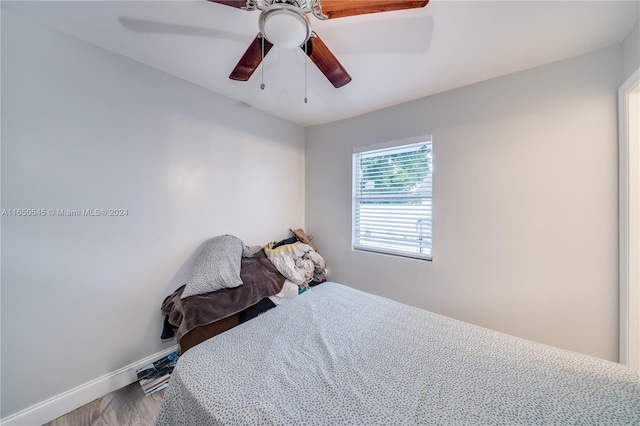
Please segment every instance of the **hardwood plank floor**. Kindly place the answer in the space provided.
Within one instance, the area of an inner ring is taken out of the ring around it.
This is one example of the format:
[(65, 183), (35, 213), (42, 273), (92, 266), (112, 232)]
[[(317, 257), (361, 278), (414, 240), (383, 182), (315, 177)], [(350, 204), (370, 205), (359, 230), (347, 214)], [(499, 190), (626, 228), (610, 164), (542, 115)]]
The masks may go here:
[(154, 424), (165, 390), (160, 391), (146, 397), (139, 384), (137, 382), (115, 391), (91, 402), (44, 425), (45, 426), (145, 426)]

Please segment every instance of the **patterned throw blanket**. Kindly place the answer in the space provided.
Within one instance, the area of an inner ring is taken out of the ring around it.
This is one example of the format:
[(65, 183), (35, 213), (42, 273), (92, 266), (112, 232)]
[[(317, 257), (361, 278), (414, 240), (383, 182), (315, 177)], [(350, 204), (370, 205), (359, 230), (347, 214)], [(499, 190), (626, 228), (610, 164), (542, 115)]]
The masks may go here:
[(536, 343), (458, 321), (333, 283), (324, 283), (247, 323), (219, 335), (191, 349), (181, 357), (172, 375), (156, 424), (160, 426), (261, 425), (381, 425), (640, 425), (640, 374), (619, 364)]

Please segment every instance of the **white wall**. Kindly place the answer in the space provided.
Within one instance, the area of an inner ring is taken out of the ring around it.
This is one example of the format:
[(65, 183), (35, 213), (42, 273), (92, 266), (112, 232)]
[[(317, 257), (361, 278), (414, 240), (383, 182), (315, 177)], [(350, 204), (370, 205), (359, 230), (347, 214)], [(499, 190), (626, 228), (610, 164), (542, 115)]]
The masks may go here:
[(640, 67), (640, 18), (632, 28), (622, 44), (622, 82), (626, 81), (630, 75)]
[[(617, 91), (621, 69), (621, 48), (615, 47), (440, 94), (343, 121), (306, 129), (306, 225), (329, 264), (329, 279), (423, 308), (517, 336), (611, 360), (617, 360), (618, 326), (617, 256)], [(432, 262), (351, 251), (351, 154), (353, 148), (425, 134), (433, 133), (434, 167), (434, 254)]]
[(159, 341), (162, 319), (159, 309), (164, 297), (185, 282), (199, 245), (207, 238), (224, 233), (233, 233), (249, 244), (260, 244), (287, 236), (288, 227), (304, 226), (304, 129), (123, 58), (2, 11), (2, 209), (39, 208), (51, 209), (112, 208), (129, 209), (127, 217), (2, 217), (2, 366), (2, 417), (129, 364), (170, 346)]

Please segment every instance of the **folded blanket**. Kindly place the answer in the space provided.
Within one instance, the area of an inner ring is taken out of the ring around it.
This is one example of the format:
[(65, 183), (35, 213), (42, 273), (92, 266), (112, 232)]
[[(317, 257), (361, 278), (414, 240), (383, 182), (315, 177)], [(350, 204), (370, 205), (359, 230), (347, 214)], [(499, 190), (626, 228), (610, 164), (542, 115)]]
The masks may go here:
[(285, 279), (268, 259), (262, 250), (250, 258), (242, 258), (240, 276), (244, 284), (235, 288), (230, 288), (180, 299), (185, 286), (181, 286), (173, 293), (165, 298), (161, 310), (164, 315), (168, 315), (168, 321), (172, 326), (177, 327), (176, 336), (178, 342), (186, 333), (199, 326), (207, 325), (235, 314), (257, 303), (262, 299), (279, 293), (283, 286)]

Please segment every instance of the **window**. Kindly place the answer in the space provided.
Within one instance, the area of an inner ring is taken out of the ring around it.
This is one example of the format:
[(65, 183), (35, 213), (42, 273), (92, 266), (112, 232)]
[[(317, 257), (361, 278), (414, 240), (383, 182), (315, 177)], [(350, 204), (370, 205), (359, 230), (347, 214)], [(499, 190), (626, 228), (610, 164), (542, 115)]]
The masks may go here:
[(432, 260), (432, 143), (430, 135), (416, 139), (397, 142), (381, 146), (355, 149), (353, 155), (353, 249), (362, 250)]

